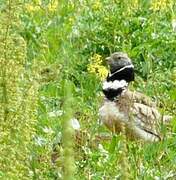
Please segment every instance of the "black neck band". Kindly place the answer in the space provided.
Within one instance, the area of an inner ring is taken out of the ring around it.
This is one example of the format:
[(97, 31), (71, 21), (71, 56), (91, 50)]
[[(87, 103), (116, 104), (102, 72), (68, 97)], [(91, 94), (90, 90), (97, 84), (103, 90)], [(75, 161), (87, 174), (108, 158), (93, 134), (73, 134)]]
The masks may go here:
[(109, 81), (120, 80), (125, 80), (127, 82), (134, 81), (134, 68), (132, 67), (127, 67), (122, 70), (120, 72), (119, 70), (115, 72), (112, 74), (108, 75), (107, 79), (108, 83)]

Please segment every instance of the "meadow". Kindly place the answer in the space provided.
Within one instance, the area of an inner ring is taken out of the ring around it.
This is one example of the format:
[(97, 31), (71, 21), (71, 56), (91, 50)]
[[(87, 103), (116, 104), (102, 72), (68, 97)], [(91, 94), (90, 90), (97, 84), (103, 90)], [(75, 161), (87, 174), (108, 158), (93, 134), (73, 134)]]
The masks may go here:
[[(47, 179), (105, 180), (120, 179), (169, 180), (176, 179), (176, 4), (174, 0), (97, 0), (79, 1), (67, 0), (0, 0), (0, 7), (0, 140), (0, 179), (8, 180), (15, 179)], [(153, 143), (146, 143), (126, 140), (126, 136), (112, 133), (99, 121), (98, 110), (103, 100), (102, 81), (107, 77), (108, 69), (105, 58), (115, 51), (122, 51), (127, 53), (134, 63), (136, 76), (135, 82), (130, 85), (130, 89), (141, 92), (151, 97), (157, 104), (161, 113), (173, 116), (172, 121), (166, 126), (161, 124), (161, 130), (164, 138), (161, 142)], [(74, 130), (70, 125), (70, 119), (79, 121), (81, 130)]]

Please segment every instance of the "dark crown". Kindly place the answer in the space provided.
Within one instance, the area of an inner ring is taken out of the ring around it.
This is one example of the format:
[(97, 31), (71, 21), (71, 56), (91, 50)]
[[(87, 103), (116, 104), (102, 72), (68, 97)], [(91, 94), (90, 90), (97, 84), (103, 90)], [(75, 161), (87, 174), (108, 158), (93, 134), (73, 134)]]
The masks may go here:
[(131, 65), (132, 63), (130, 59), (126, 53), (120, 52), (116, 52), (114, 53), (109, 57), (106, 58), (107, 61), (110, 67), (111, 74), (112, 73), (113, 73), (118, 70), (122, 68), (123, 67), (128, 66), (126, 65)]
[(108, 65), (110, 66), (110, 75), (108, 75), (107, 80), (107, 81), (122, 80), (126, 80), (127, 82), (134, 81), (134, 68), (132, 63), (131, 60), (126, 53), (120, 52), (115, 52), (109, 57), (105, 59), (108, 61)]

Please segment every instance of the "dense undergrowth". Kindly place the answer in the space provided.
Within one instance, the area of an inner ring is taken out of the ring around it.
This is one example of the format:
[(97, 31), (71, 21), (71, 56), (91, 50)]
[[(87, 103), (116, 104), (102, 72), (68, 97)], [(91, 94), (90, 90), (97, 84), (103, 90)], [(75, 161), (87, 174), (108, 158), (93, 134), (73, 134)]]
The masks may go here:
[[(0, 179), (118, 179), (175, 179), (176, 175), (176, 125), (175, 121), (176, 107), (176, 5), (174, 0), (143, 0), (111, 1), (107, 0), (97, 1), (62, 1), (53, 0), (49, 1), (35, 0), (31, 1), (9, 0), (1, 0), (0, 5), (1, 14), (0, 19), (0, 97)], [(173, 115), (173, 120), (167, 127), (163, 126), (162, 131), (165, 136), (164, 141), (153, 144), (145, 144), (138, 142), (127, 142), (123, 136), (112, 134), (98, 121), (98, 109), (102, 102), (101, 83), (107, 73), (106, 56), (115, 51), (123, 51), (128, 53), (134, 63), (136, 71), (136, 79), (130, 88), (140, 91), (148, 95), (156, 101), (162, 113)], [(80, 132), (74, 131), (69, 127), (69, 119), (77, 119), (80, 123)]]

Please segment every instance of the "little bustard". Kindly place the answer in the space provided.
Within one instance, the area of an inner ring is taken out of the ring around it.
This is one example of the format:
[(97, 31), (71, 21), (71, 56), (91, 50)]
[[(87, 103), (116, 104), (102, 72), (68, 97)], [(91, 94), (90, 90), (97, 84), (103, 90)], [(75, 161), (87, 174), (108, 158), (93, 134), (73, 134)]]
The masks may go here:
[(124, 53), (120, 52), (116, 52), (106, 59), (108, 62), (110, 68), (110, 72), (107, 77), (103, 84), (103, 91), (105, 98), (103, 104), (99, 110), (100, 118), (103, 123), (113, 132), (120, 133), (125, 125), (125, 130), (127, 138), (132, 139), (139, 139), (150, 142), (153, 142), (161, 140), (160, 130), (160, 126), (162, 122), (168, 121), (172, 117), (168, 116), (162, 116), (158, 110), (155, 103), (151, 101), (151, 99), (143, 94), (138, 92), (133, 92), (128, 89), (129, 83), (134, 80), (134, 67), (130, 58)]

